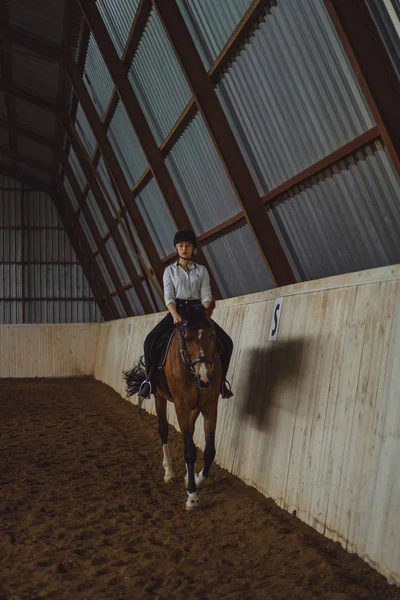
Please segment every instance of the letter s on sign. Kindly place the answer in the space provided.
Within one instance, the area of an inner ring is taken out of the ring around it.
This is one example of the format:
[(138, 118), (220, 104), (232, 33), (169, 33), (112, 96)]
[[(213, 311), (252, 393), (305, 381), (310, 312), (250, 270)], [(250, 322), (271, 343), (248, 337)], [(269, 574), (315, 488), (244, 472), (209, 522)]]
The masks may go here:
[(275, 341), (277, 338), (278, 331), (283, 302), (283, 298), (276, 298), (275, 302), (273, 312), (268, 341)]

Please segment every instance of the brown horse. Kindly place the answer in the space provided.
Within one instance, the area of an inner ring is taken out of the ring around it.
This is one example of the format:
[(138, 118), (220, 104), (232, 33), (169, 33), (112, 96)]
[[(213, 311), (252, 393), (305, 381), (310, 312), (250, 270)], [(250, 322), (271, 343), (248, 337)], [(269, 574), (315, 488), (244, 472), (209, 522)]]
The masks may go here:
[[(191, 510), (199, 507), (197, 489), (208, 476), (215, 454), (215, 432), (216, 428), (218, 399), (221, 387), (221, 362), (217, 351), (215, 329), (211, 320), (212, 306), (208, 311), (201, 307), (191, 311), (189, 306), (183, 322), (176, 327), (169, 348), (164, 368), (168, 390), (160, 377), (155, 394), (155, 401), (158, 420), (158, 431), (161, 439), (163, 451), (163, 465), (165, 472), (164, 481), (169, 483), (174, 477), (168, 445), (167, 401), (174, 403), (178, 421), (184, 440), (184, 456), (187, 472), (186, 476), (187, 494), (186, 509)], [(196, 449), (193, 439), (196, 420), (201, 412), (204, 418), (205, 444), (203, 469), (195, 475)], [(131, 396), (140, 386), (136, 367), (124, 375), (127, 382), (127, 392)], [(132, 379), (136, 368), (136, 383), (132, 386)], [(142, 370), (142, 381), (145, 376)]]

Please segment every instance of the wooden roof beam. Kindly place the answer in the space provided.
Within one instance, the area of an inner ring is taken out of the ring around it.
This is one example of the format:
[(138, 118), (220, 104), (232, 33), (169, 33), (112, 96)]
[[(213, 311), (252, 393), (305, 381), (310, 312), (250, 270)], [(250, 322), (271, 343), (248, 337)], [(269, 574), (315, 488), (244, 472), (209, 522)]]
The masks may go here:
[[(97, 179), (98, 174), (95, 167), (89, 158), (71, 122), (64, 122), (67, 135), (75, 152), (101, 213), (110, 232), (119, 254), (121, 262), (125, 267), (145, 312), (150, 314), (154, 311), (142, 285), (132, 260), (127, 252), (127, 248), (122, 238), (120, 231), (108, 205)], [(121, 298), (125, 303), (127, 314), (132, 314), (132, 308), (128, 299), (125, 294), (125, 299)]]
[(112, 178), (134, 224), (140, 240), (147, 253), (151, 267), (157, 278), (159, 284), (161, 284), (164, 269), (150, 233), (138, 208), (132, 197), (132, 193), (114, 150), (109, 140), (104, 123), (101, 122), (88, 92), (80, 74), (77, 65), (71, 60), (66, 63), (67, 71), (76, 94), (95, 136), (105, 162), (110, 172)]
[[(112, 261), (106, 249), (93, 216), (90, 209), (85, 203), (80, 187), (72, 168), (69, 163), (68, 158), (65, 151), (61, 151), (59, 155), (67, 178), (78, 203), (81, 208), (83, 215), (99, 252), (104, 262), (114, 287), (127, 314), (131, 315), (132, 311), (125, 291)], [(121, 318), (115, 306), (113, 311), (115, 318)]]
[[(178, 228), (193, 228), (189, 218), (178, 194), (171, 176), (164, 161), (164, 157), (155, 140), (153, 134), (127, 76), (127, 72), (119, 58), (106, 27), (95, 3), (90, 0), (79, 0), (82, 10), (96, 41), (105, 62), (127, 112), (129, 119), (143, 150), (156, 182), (173, 219)], [(221, 296), (217, 283), (211, 270), (209, 269), (216, 298)], [(199, 248), (199, 258), (208, 267), (208, 262), (203, 252)]]
[[(79, 222), (72, 224), (71, 216), (73, 213), (71, 204), (67, 194), (64, 188), (60, 186), (59, 190), (53, 193), (52, 198), (73, 248), (82, 268), (95, 299), (99, 307), (105, 321), (114, 319), (113, 306), (115, 311), (115, 304), (107, 287), (98, 265), (91, 251), (83, 231)], [(58, 197), (61, 192), (61, 198)]]
[(10, 44), (13, 43), (19, 45), (36, 54), (52, 62), (61, 63), (64, 61), (64, 54), (61, 48), (47, 43), (44, 43), (26, 33), (4, 25), (5, 24), (0, 24), (0, 38)]
[(400, 81), (389, 57), (382, 39), (364, 0), (324, 0), (325, 5), (335, 27), (337, 33), (364, 94), (372, 114), (398, 174), (400, 175)]
[(204, 120), (245, 216), (246, 220), (270, 273), (272, 280), (279, 286), (295, 283), (295, 277), (273, 226), (267, 214), (254, 181), (214, 89), (213, 84), (205, 68), (177, 4), (175, 0), (152, 0), (162, 22)]

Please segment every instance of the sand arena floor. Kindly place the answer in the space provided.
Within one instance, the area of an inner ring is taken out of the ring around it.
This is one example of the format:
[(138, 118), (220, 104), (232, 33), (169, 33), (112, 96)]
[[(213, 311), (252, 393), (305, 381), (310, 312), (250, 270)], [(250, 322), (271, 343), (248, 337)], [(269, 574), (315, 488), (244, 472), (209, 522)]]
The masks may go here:
[(142, 424), (136, 407), (119, 397), (112, 389), (93, 380), (0, 380), (1, 497), (0, 502), (0, 600), (69, 599), (183, 599), (356, 600), (361, 599), (400, 600), (400, 588), (388, 585), (385, 579), (354, 555), (349, 555), (336, 543), (329, 541), (217, 466), (213, 467), (211, 480), (201, 489), (202, 510), (191, 514), (184, 510), (182, 439), (175, 431), (171, 431), (170, 446), (175, 471), (179, 476), (177, 483), (165, 485), (155, 417), (145, 414)]

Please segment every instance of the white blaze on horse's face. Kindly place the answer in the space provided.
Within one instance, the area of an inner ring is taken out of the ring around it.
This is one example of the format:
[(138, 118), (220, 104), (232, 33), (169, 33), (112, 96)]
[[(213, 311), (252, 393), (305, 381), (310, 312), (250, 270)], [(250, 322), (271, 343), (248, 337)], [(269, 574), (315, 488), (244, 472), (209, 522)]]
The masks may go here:
[(213, 331), (212, 327), (207, 327), (196, 330), (192, 330), (187, 333), (187, 345), (188, 353), (190, 356), (190, 361), (198, 359), (206, 359), (195, 362), (193, 369), (197, 384), (201, 388), (207, 388), (211, 382), (213, 371), (213, 365), (215, 350)]

